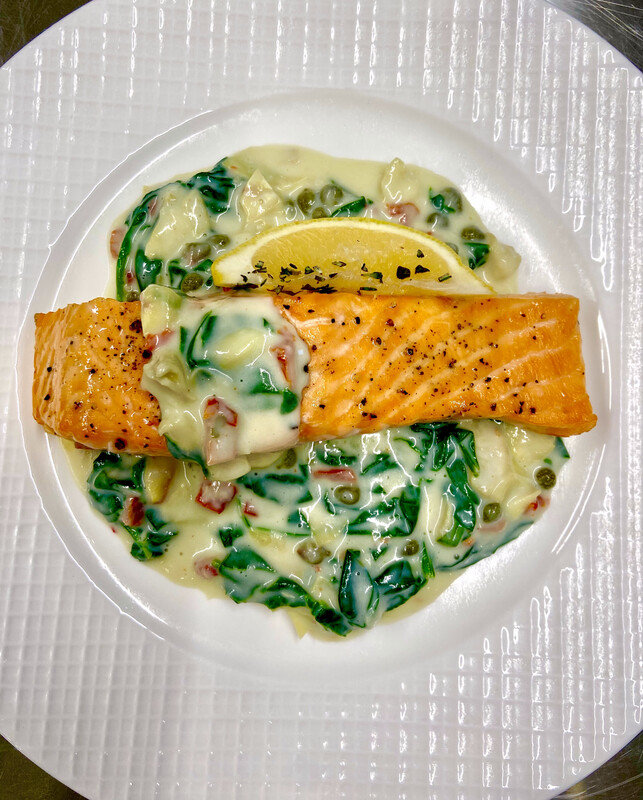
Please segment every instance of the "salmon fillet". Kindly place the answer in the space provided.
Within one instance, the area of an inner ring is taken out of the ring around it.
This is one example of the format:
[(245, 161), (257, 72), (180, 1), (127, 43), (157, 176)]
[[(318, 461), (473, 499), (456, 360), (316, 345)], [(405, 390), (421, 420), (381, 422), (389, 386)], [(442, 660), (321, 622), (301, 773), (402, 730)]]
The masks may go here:
[[(376, 295), (302, 293), (295, 296), (274, 296), (275, 305), (307, 344), (310, 352), (309, 383), (302, 396), (300, 434), (301, 441), (335, 438), (423, 421), (489, 418), (509, 421), (548, 434), (565, 436), (588, 431), (597, 423), (585, 387), (578, 317), (578, 299), (566, 295), (396, 297)], [(92, 448), (143, 454), (168, 454), (164, 439), (157, 431), (161, 411), (155, 398), (140, 388), (143, 364), (149, 356), (141, 329), (139, 304), (102, 298), (37, 316), (32, 409), (36, 420), (50, 432)]]
[(310, 348), (309, 383), (303, 398), (300, 437), (305, 440), (346, 436), (354, 432), (368, 433), (390, 427), (428, 421), (489, 418), (512, 422), (547, 434), (566, 436), (588, 431), (597, 423), (586, 390), (578, 318), (579, 300), (567, 295), (385, 296), (367, 297), (349, 294), (310, 295), (279, 296), (274, 300)]
[(168, 455), (165, 439), (158, 431), (160, 411), (156, 398), (140, 388), (144, 358), (145, 344), (140, 317), (140, 303), (122, 303), (113, 299), (100, 298), (81, 304), (74, 304), (53, 312), (35, 315), (36, 328), (33, 395), (34, 418), (50, 432), (91, 448), (163, 455)]

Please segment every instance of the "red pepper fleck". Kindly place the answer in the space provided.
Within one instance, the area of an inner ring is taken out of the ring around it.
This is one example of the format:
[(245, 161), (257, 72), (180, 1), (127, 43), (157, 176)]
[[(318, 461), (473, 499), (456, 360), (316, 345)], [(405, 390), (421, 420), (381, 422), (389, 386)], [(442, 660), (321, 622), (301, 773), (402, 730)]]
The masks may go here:
[(143, 522), (144, 516), (144, 507), (139, 497), (137, 496), (132, 496), (127, 499), (121, 516), (121, 520), (123, 524), (129, 527), (137, 527)]
[(325, 478), (342, 483), (357, 483), (357, 478), (356, 473), (350, 468), (345, 467), (343, 468), (319, 469), (313, 471), (313, 476), (317, 478)]
[(194, 561), (194, 570), (198, 576), (208, 579), (215, 577), (219, 574), (217, 569), (212, 564), (210, 560), (204, 559), (206, 560)]
[(524, 512), (526, 516), (533, 516), (542, 508), (546, 508), (549, 502), (547, 498), (542, 495), (538, 495), (535, 501), (528, 504)]
[(149, 351), (153, 351), (158, 347), (168, 343), (174, 335), (174, 332), (170, 329), (165, 329), (165, 330), (157, 334), (145, 336), (145, 348)]
[(110, 252), (113, 258), (117, 258), (119, 254), (123, 240), (127, 231), (125, 227), (122, 226), (113, 230), (110, 237)]
[(412, 224), (419, 212), (418, 207), (412, 203), (397, 203), (395, 204), (387, 204), (387, 212), (389, 216), (395, 219), (398, 224), (410, 226)]
[(258, 517), (259, 515), (257, 510), (251, 503), (246, 501), (242, 507), (242, 512), (245, 516)]
[(233, 500), (237, 493), (237, 488), (233, 483), (222, 481), (211, 481), (205, 478), (196, 497), (196, 502), (217, 514), (221, 514), (228, 504)]
[(208, 399), (203, 415), (204, 421), (219, 415), (224, 419), (226, 423), (232, 427), (237, 427), (238, 421), (238, 415), (236, 411), (229, 406), (221, 399), (214, 396)]

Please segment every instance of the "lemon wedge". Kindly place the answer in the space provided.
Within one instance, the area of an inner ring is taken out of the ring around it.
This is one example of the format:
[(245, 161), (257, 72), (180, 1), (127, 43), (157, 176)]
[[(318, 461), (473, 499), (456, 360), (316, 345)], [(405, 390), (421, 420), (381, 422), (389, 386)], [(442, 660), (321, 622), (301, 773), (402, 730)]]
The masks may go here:
[(211, 267), (215, 285), (222, 287), (258, 286), (264, 291), (313, 291), (381, 292), (389, 294), (493, 294), (492, 288), (465, 265), (448, 245), (428, 234), (397, 224), (378, 220), (349, 218), (345, 219), (322, 219), (291, 223), (265, 231), (217, 259)]

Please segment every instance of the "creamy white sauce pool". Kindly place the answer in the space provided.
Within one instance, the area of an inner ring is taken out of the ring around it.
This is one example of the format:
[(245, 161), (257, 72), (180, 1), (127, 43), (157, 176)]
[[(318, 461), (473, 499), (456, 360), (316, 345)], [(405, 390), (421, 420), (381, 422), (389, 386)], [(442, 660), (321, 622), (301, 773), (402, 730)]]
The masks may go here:
[[(254, 409), (240, 402), (239, 370), (263, 369), (277, 393), (291, 390), (300, 401), (306, 358), (295, 338), (298, 374), (288, 382), (274, 357), (285, 322), (267, 297), (242, 298), (236, 311), (218, 313), (216, 299), (204, 300), (213, 290), (209, 267), (217, 256), (266, 229), (292, 221), (335, 216), (358, 216), (406, 224), (443, 240), (498, 291), (514, 291), (518, 254), (495, 239), (460, 192), (445, 178), (395, 159), (389, 164), (338, 159), (298, 147), (272, 145), (248, 149), (223, 160), (212, 170), (150, 191), (114, 232), (120, 247), (117, 262), (118, 295), (125, 300), (143, 295), (143, 330), (161, 343), (146, 373), (146, 387), (161, 400), (163, 433), (176, 437), (177, 452), (201, 457), (203, 464), (165, 459), (99, 461), (92, 467), (86, 454), (71, 450), (70, 458), (90, 482), (90, 495), (103, 513), (130, 528), (121, 536), (133, 546), (133, 552), (171, 580), (199, 588), (214, 598), (227, 593), (237, 601), (259, 601), (272, 608), (288, 605), (298, 632), (324, 630), (311, 619), (340, 634), (372, 625), (385, 611), (390, 620), (435, 598), (458, 573), (456, 569), (486, 556), (518, 534), (545, 507), (556, 475), (567, 455), (560, 440), (488, 420), (434, 428), (402, 428), (334, 442), (294, 446), (299, 409)], [(197, 342), (190, 352), (191, 368), (209, 362), (207, 380), (195, 380), (186, 368), (187, 342)], [(198, 339), (207, 314), (217, 317), (218, 336)], [(194, 296), (178, 299), (164, 287), (173, 287)], [(215, 406), (214, 423), (206, 424), (208, 404)]]
[(302, 390), (307, 383), (308, 350), (292, 325), (281, 316), (268, 296), (229, 297), (218, 295), (206, 300), (187, 297), (166, 287), (151, 285), (141, 294), (141, 316), (144, 335), (153, 343), (151, 359), (144, 365), (142, 387), (158, 398), (161, 410), (160, 432), (165, 435), (174, 455), (186, 454), (209, 465), (225, 463), (251, 454), (277, 451), (294, 445), (298, 439)]
[[(166, 576), (185, 585), (198, 586), (212, 596), (221, 595), (221, 573), (228, 576), (227, 588), (239, 600), (245, 600), (258, 588), (275, 593), (274, 584), (295, 579), (310, 598), (325, 608), (341, 612), (338, 592), (346, 582), (346, 552), (356, 553), (354, 561), (370, 576), (394, 575), (404, 596), (413, 590), (412, 579), (422, 584), (421, 598), (425, 603), (448, 584), (462, 564), (474, 563), (516, 536), (546, 504), (549, 491), (540, 484), (540, 472), (556, 475), (566, 457), (557, 440), (491, 421), (475, 421), (464, 427), (445, 424), (438, 439), (430, 427), (402, 428), (331, 442), (302, 445), (272, 457), (274, 463), (251, 471), (231, 482), (207, 479), (197, 463), (147, 458), (141, 479), (143, 500), (156, 500), (154, 513), (180, 531), (163, 556), (150, 562)], [(382, 608), (368, 606), (369, 586), (351, 592), (366, 603), (355, 611), (351, 622), (358, 628), (372, 625), (396, 598), (385, 597)], [(457, 493), (474, 487), (479, 501), (479, 519), (453, 543), (454, 533), (471, 509)], [(465, 483), (450, 481), (449, 471), (473, 458), (468, 430), (478, 437), (475, 458), (481, 467), (469, 472)], [(272, 571), (263, 570), (258, 584), (245, 565), (230, 565), (234, 552), (269, 565)], [(215, 484), (214, 499), (221, 500), (221, 487), (234, 489), (214, 506), (208, 490)], [(492, 461), (494, 466), (485, 476), (484, 467)], [(403, 575), (397, 567), (402, 563), (409, 569)], [(445, 459), (444, 445), (453, 452)], [(165, 481), (159, 496), (154, 494)]]

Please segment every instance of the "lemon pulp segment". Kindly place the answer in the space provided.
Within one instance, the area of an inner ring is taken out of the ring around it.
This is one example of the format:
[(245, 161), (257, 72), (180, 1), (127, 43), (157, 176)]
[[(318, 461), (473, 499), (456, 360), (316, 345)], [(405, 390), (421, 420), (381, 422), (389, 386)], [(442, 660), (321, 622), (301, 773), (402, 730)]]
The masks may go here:
[(288, 224), (261, 233), (216, 260), (211, 267), (215, 284), (222, 287), (256, 286), (266, 291), (383, 291), (387, 293), (406, 294), (438, 293), (447, 294), (468, 294), (491, 293), (493, 289), (466, 266), (448, 245), (428, 234), (393, 223), (369, 219), (322, 219)]

